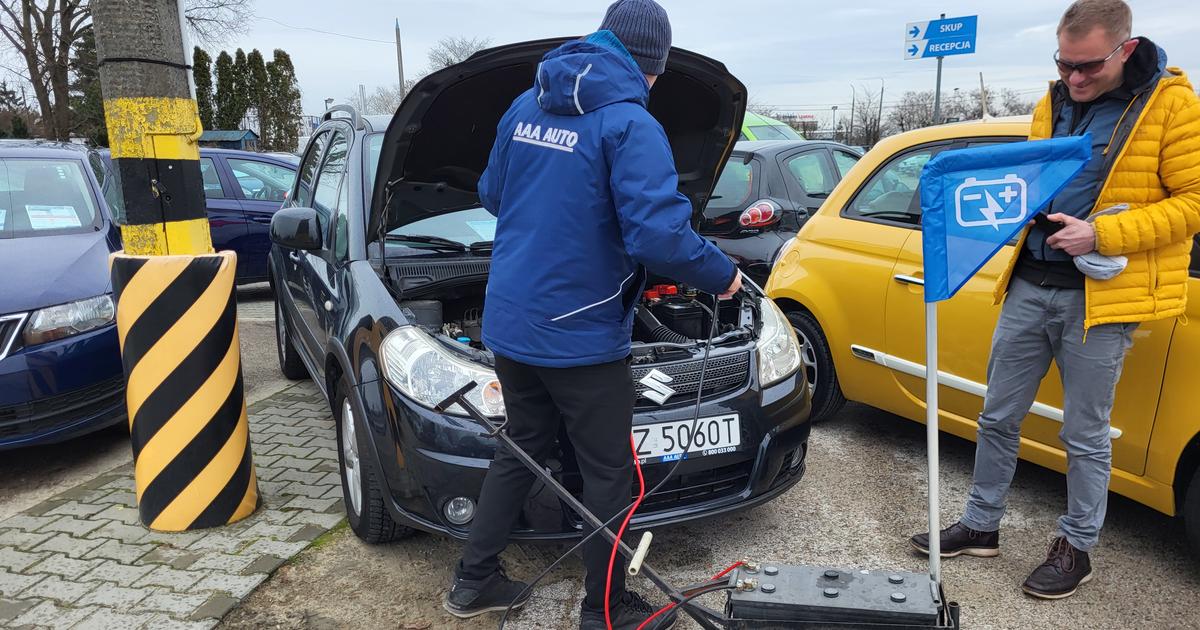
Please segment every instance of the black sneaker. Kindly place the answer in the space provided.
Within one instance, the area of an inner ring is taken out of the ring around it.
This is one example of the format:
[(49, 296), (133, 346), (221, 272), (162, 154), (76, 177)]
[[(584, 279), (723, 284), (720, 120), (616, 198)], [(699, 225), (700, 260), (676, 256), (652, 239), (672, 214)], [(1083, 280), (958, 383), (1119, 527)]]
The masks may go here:
[(513, 609), (520, 608), (528, 599), (531, 593), (525, 592), (527, 584), (509, 579), (501, 567), (490, 576), (481, 580), (468, 580), (455, 576), (443, 605), (446, 611), (459, 618), (470, 618), (487, 612), (505, 611), (511, 603)]
[[(613, 630), (634, 630), (660, 608), (649, 603), (639, 594), (633, 591), (626, 591), (617, 602), (610, 606), (610, 614)], [(580, 630), (606, 630), (604, 609), (593, 609), (585, 605), (581, 605)], [(665, 630), (673, 626), (677, 617), (674, 609), (661, 615), (647, 626), (645, 630)]]
[[(994, 557), (999, 555), (998, 531), (988, 532), (974, 530), (958, 522), (940, 531), (940, 557), (947, 558), (962, 555), (967, 555), (979, 557)], [(913, 548), (925, 555), (929, 555), (929, 533), (922, 533), (914, 536), (910, 539), (910, 543)]]
[(1074, 547), (1062, 536), (1054, 539), (1049, 548), (1046, 561), (1031, 573), (1022, 586), (1022, 590), (1029, 595), (1043, 599), (1061, 599), (1073, 595), (1079, 585), (1089, 582), (1093, 576), (1091, 568), (1089, 554)]

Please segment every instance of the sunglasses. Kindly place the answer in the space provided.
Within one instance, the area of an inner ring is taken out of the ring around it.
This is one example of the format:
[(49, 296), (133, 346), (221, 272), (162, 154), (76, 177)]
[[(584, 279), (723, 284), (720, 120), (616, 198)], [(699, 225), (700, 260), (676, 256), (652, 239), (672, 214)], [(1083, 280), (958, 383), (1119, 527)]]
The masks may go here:
[(1064, 61), (1059, 58), (1059, 50), (1054, 53), (1054, 60), (1060, 73), (1067, 76), (1077, 71), (1086, 75), (1092, 75), (1097, 74), (1110, 59), (1130, 40), (1126, 40), (1117, 45), (1108, 55), (1101, 59), (1075, 63)]

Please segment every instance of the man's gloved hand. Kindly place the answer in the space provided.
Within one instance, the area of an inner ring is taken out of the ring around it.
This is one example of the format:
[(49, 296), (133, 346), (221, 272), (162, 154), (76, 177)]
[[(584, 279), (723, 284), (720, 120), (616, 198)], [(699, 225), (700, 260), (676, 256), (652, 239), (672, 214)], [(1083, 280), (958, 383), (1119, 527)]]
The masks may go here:
[(734, 278), (727, 290), (719, 295), (719, 299), (730, 299), (736, 292), (740, 290), (742, 286), (741, 277), (741, 272), (739, 271)]

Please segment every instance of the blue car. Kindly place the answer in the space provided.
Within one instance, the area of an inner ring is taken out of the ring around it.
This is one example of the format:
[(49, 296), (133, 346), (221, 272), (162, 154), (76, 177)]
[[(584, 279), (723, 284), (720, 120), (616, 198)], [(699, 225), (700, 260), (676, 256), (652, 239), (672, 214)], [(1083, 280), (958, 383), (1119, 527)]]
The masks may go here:
[(0, 450), (59, 441), (125, 421), (124, 385), (107, 258), (120, 248), (120, 239), (103, 194), (107, 170), (98, 153), (73, 145), (49, 142), (0, 140), (0, 424)]
[[(236, 283), (241, 284), (268, 281), (267, 260), (270, 248), (269, 230), (271, 218), (284, 202), (294, 182), (299, 163), (299, 156), (276, 153), (267, 154), (228, 149), (200, 148), (200, 163), (213, 246), (216, 251), (232, 250), (237, 253)], [(111, 169), (109, 152), (106, 148), (99, 153)]]

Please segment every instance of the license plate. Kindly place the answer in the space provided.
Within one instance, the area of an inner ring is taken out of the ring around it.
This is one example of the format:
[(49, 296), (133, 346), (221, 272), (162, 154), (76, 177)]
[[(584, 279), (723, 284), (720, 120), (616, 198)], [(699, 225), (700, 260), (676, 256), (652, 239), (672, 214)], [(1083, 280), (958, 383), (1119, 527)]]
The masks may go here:
[(740, 445), (740, 423), (737, 413), (720, 416), (702, 418), (695, 422), (696, 428), (694, 436), (691, 432), (693, 420), (674, 421), (634, 427), (632, 432), (639, 460), (642, 464), (669, 461), (732, 452)]

